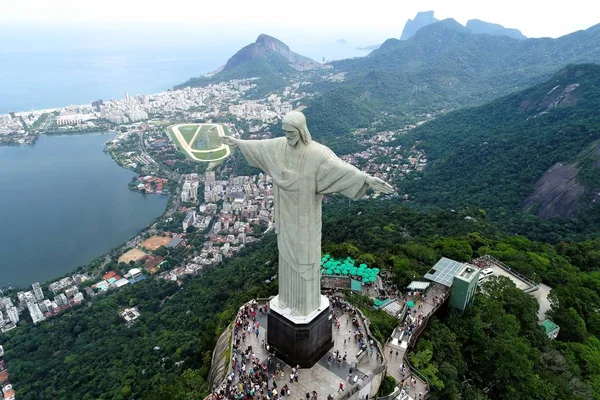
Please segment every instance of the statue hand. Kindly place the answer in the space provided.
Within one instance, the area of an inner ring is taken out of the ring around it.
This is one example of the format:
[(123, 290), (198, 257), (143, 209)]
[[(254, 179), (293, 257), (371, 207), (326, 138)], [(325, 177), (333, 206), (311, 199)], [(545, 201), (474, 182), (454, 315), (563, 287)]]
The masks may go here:
[(237, 144), (237, 140), (234, 138), (230, 136), (220, 136), (219, 139), (222, 144), (224, 144), (232, 146), (236, 146)]
[(366, 183), (370, 186), (370, 188), (377, 192), (380, 192), (385, 194), (389, 194), (394, 193), (394, 188), (390, 185), (381, 179), (376, 177), (370, 176), (366, 179)]

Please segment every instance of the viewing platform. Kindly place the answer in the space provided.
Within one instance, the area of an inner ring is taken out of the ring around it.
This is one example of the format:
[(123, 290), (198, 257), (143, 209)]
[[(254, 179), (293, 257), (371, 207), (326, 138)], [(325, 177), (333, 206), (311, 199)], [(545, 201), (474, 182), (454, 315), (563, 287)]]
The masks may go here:
[[(387, 363), (382, 355), (382, 350), (370, 334), (360, 313), (353, 308), (349, 312), (344, 309), (346, 305), (337, 303), (332, 304), (334, 346), (312, 368), (300, 368), (297, 373), (299, 379), (289, 379), (295, 366), (287, 365), (266, 348), (267, 329), (267, 316), (263, 310), (268, 301), (264, 299), (250, 302), (240, 308), (236, 321), (240, 322), (240, 316), (244, 314), (244, 310), (250, 309), (250, 330), (238, 328), (239, 351), (233, 351), (236, 340), (234, 325), (224, 332), (219, 341), (231, 337), (231, 346), (226, 354), (232, 355), (225, 363), (223, 351), (220, 355), (222, 362), (217, 374), (211, 370), (213, 393), (225, 393), (229, 390), (239, 390), (239, 383), (248, 379), (244, 376), (253, 366), (251, 359), (241, 362), (240, 353), (250, 348), (256, 359), (266, 366), (267, 383), (265, 387), (272, 392), (275, 387), (279, 394), (286, 383), (291, 393), (285, 398), (305, 398), (307, 393), (312, 397), (314, 390), (322, 400), (330, 395), (339, 400), (374, 398), (386, 373)], [(219, 362), (218, 345), (213, 358), (213, 369), (215, 362)], [(359, 348), (359, 337), (363, 338), (367, 350)], [(277, 364), (284, 372), (276, 374)], [(240, 373), (238, 367), (244, 368), (246, 372)], [(339, 353), (340, 363), (335, 359)], [(256, 334), (256, 324), (258, 324), (258, 334)], [(339, 390), (342, 383), (344, 390)]]

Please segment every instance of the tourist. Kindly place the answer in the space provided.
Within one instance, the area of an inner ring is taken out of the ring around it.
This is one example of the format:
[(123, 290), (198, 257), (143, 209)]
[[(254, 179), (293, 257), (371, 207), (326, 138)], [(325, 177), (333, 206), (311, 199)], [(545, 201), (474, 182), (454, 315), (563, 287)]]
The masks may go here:
[(341, 392), (345, 391), (344, 390), (344, 386), (343, 382), (340, 382), (339, 386), (338, 393)]

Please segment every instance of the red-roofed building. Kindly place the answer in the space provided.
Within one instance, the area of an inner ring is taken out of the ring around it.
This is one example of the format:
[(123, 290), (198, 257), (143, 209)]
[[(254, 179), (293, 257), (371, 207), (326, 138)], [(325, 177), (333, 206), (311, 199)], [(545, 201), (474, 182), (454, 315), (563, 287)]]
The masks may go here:
[[(116, 276), (117, 276), (117, 273), (113, 271), (109, 271), (108, 273), (104, 275), (104, 279), (107, 280)], [(121, 278), (116, 278), (117, 280)]]
[(144, 266), (146, 269), (150, 269), (154, 267), (164, 260), (164, 257), (158, 256), (150, 256), (145, 262)]
[(8, 370), (4, 370), (0, 372), (0, 384), (4, 383), (4, 382), (8, 381), (9, 377), (9, 375)]

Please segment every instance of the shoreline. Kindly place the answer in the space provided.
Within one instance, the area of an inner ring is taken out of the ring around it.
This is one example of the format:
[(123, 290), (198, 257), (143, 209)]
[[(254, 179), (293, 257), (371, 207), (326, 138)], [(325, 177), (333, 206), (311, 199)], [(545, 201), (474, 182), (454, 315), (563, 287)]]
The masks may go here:
[[(162, 213), (155, 217), (152, 222), (142, 227), (133, 235), (129, 237), (122, 242), (99, 255), (92, 258), (84, 264), (74, 268), (62, 274), (43, 281), (33, 280), (30, 285), (22, 286), (8, 286), (0, 287), (0, 295), (4, 296), (11, 293), (29, 289), (34, 282), (39, 282), (42, 286), (46, 286), (51, 283), (72, 275), (78, 273), (78, 269), (83, 267), (83, 271), (96, 261), (106, 258), (110, 253), (121, 248), (133, 239), (152, 227), (169, 211), (172, 204), (172, 193), (147, 193), (136, 190), (134, 190), (127, 184), (129, 192), (139, 193), (144, 196), (150, 195), (167, 196), (167, 203)], [(110, 134), (115, 135), (119, 133), (111, 130), (96, 130), (94, 131), (77, 131), (65, 133), (44, 133), (36, 136), (36, 140), (32, 143), (27, 145), (33, 146), (42, 135), (55, 136), (70, 136), (94, 134), (99, 134), (103, 135)], [(141, 175), (133, 169), (119, 163), (115, 158), (113, 152), (106, 150), (106, 144), (110, 141), (106, 141), (102, 150), (103, 153), (109, 155), (113, 163), (119, 167), (134, 173), (137, 178)], [(4, 147), (25, 147), (25, 145), (11, 144), (0, 143), (0, 147), (7, 145)]]

